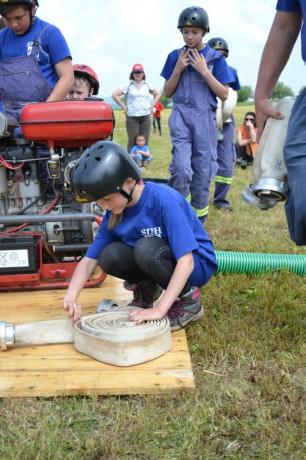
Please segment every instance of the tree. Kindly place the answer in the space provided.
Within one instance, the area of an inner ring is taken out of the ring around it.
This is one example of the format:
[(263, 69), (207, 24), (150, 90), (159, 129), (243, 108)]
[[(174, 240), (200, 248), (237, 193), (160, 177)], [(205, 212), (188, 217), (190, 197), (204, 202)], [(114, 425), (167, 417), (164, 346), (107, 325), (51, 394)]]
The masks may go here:
[(172, 99), (166, 98), (165, 93), (164, 95), (164, 90), (162, 90), (161, 96), (159, 100), (160, 100), (160, 101), (163, 105), (164, 107), (168, 107), (169, 103), (173, 102), (172, 101)]
[(275, 87), (275, 88), (272, 94), (272, 99), (275, 100), (279, 100), (287, 96), (294, 96), (294, 93), (292, 89), (288, 86), (283, 83), (284, 82), (279, 81)]
[(253, 97), (253, 91), (251, 87), (249, 86), (243, 86), (238, 92), (238, 102), (245, 102), (251, 97)]
[(306, 91), (306, 86), (303, 86), (299, 91), (298, 95), (300, 95), (305, 89)]

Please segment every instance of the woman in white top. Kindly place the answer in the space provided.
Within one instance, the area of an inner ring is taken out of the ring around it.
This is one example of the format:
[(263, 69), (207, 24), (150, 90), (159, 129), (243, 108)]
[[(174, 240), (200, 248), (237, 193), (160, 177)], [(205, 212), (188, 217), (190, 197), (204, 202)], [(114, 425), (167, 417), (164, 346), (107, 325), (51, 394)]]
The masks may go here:
[[(161, 93), (153, 85), (147, 82), (143, 67), (141, 64), (135, 64), (133, 67), (129, 77), (129, 82), (116, 90), (112, 93), (112, 97), (117, 104), (123, 109), (126, 115), (126, 126), (128, 138), (127, 150), (130, 151), (134, 144), (135, 138), (138, 134), (142, 134), (149, 140), (151, 122), (150, 115), (153, 110), (153, 105), (159, 100)], [(122, 95), (126, 95), (126, 102), (120, 99)], [(151, 100), (151, 95), (153, 95), (153, 100)]]

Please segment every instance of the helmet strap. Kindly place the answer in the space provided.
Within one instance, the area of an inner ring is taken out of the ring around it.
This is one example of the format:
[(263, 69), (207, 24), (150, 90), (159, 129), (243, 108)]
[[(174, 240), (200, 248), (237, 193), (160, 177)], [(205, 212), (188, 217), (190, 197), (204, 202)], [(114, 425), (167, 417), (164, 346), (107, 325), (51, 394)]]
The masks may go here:
[(122, 195), (128, 200), (128, 203), (130, 203), (132, 199), (133, 192), (136, 186), (137, 182), (136, 180), (135, 183), (130, 193), (129, 195), (126, 191), (125, 191), (122, 189), (118, 192)]

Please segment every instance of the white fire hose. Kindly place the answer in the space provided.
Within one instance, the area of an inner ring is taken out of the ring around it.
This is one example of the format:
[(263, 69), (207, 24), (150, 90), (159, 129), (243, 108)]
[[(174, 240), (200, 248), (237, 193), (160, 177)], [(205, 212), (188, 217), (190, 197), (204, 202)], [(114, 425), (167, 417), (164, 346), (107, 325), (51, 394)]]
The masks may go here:
[(283, 151), (285, 141), (291, 112), (295, 99), (292, 97), (285, 97), (278, 102), (279, 103), (274, 107), (285, 115), (282, 120), (270, 118), (267, 121), (258, 145), (258, 149), (253, 162), (253, 180), (252, 184), (246, 187), (242, 194), (243, 200), (249, 204), (264, 210), (272, 208), (279, 202), (287, 200), (287, 170), (284, 162)]
[(231, 88), (229, 88), (228, 97), (225, 101), (221, 101), (221, 99), (217, 97), (218, 105), (216, 115), (218, 130), (219, 134), (218, 136), (218, 140), (223, 140), (223, 133), (222, 135), (223, 124), (229, 122), (230, 120), (231, 115), (232, 115), (236, 105), (238, 96), (236, 91), (235, 91)]
[(29, 323), (15, 326), (2, 321), (0, 323), (0, 351), (3, 351), (14, 345), (32, 346), (59, 343), (74, 343), (76, 350), (102, 362), (118, 366), (130, 366), (152, 360), (171, 350), (172, 342), (169, 322), (167, 318), (156, 321), (147, 321), (138, 325), (129, 319), (129, 307), (116, 310), (83, 317), (73, 325), (71, 320), (54, 320)]

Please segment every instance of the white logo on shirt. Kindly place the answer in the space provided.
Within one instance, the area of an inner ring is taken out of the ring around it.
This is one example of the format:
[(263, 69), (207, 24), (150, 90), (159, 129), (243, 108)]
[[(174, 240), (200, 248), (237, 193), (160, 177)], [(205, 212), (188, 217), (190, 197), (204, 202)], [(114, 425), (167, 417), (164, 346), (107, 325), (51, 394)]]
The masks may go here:
[(27, 45), (27, 55), (30, 55), (32, 50), (33, 42), (28, 42)]
[(145, 237), (157, 237), (161, 238), (162, 236), (162, 232), (160, 227), (155, 227), (157, 228), (151, 228), (143, 229), (141, 230), (141, 234)]

